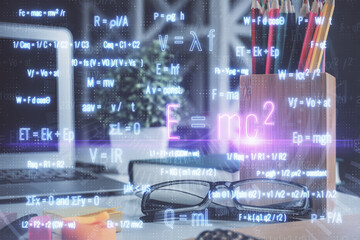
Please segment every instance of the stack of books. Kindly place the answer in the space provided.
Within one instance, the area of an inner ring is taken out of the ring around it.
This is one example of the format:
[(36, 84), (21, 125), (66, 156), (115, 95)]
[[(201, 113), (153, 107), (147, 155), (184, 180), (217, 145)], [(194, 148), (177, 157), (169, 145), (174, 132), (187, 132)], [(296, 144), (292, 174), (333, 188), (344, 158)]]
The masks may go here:
[(194, 157), (184, 157), (160, 159), (144, 160), (134, 160), (129, 162), (129, 170), (130, 182), (135, 185), (139, 185), (144, 184), (151, 185), (168, 181), (177, 180), (202, 180), (215, 182), (216, 181), (235, 181), (240, 180), (240, 176), (239, 172), (240, 168), (240, 162), (233, 160), (227, 160), (226, 155), (208, 155), (210, 156)]

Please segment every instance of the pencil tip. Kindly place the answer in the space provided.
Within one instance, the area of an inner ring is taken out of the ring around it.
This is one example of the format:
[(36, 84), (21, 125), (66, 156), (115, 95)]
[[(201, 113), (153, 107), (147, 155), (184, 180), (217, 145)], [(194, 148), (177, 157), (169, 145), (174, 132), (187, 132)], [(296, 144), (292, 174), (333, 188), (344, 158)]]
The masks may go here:
[(319, 5), (317, 1), (314, 1), (311, 8), (311, 11), (316, 14), (318, 13)]
[(335, 5), (335, 0), (326, 0), (325, 3), (328, 3), (332, 5)]
[(252, 3), (251, 8), (254, 9), (256, 5), (256, 0), (252, 0)]
[(279, 4), (278, 0), (273, 0), (271, 8), (274, 9), (279, 9)]

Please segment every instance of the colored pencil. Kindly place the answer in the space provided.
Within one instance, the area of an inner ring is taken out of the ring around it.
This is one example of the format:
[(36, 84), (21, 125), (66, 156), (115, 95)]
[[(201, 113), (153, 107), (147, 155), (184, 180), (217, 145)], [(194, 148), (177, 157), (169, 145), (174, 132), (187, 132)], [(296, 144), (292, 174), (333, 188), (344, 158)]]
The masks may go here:
[[(272, 48), (275, 48), (276, 46), (277, 26), (274, 24), (269, 24), (269, 30), (267, 51), (266, 65), (266, 69), (265, 73), (268, 74), (274, 73), (274, 60), (272, 56), (271, 55)], [(269, 21), (271, 20), (273, 21), (279, 17), (279, 5), (278, 0), (273, 0), (272, 5), (269, 12)]]
[[(306, 71), (310, 69), (310, 65), (313, 54), (315, 48), (314, 48), (319, 31), (320, 27), (320, 25), (317, 25), (311, 42), (310, 43), (310, 47), (308, 55), (306, 61), (304, 69), (304, 71)], [(322, 4), (320, 0), (318, 3), (319, 14), (318, 15), (320, 19), (323, 17)]]
[(303, 0), (298, 19), (296, 18), (295, 9), (292, 0), (273, 0), (271, 6), (268, 0), (252, 0), (251, 13), (251, 38), (252, 54), (252, 74), (272, 74), (284, 69), (290, 72), (301, 71), (308, 71), (320, 70), (325, 71), (325, 67), (326, 61), (325, 56), (326, 54), (324, 45), (327, 39), (331, 21), (335, 6), (335, 0), (323, 0), (324, 4), (319, 0), (313, 0), (310, 10), (310, 0)]
[(255, 47), (260, 47), (261, 39), (261, 31), (262, 31), (260, 23), (258, 23), (258, 17), (262, 18), (260, 17), (262, 16), (261, 12), (261, 8), (259, 3), (258, 0), (252, 0), (251, 13), (251, 32), (252, 52), (252, 72), (253, 74), (257, 74), (259, 70), (261, 62), (261, 61), (260, 57), (255, 56)]
[(319, 69), (321, 62), (323, 56), (324, 48), (321, 47), (321, 43), (324, 43), (327, 39), (328, 34), (330, 26), (331, 18), (332, 18), (335, 6), (335, 0), (326, 0), (323, 8), (323, 12), (324, 20), (323, 24), (319, 25), (319, 30), (318, 35), (316, 41), (316, 43), (310, 65), (310, 72), (312, 72), (316, 69)]
[(298, 67), (300, 57), (303, 43), (305, 37), (306, 29), (310, 12), (310, 8), (308, 0), (304, 0), (301, 9), (299, 13), (299, 17), (297, 19), (295, 38), (294, 39), (291, 51), (290, 59), (288, 63), (288, 68), (289, 72), (295, 72)]
[(285, 48), (285, 43), (286, 31), (287, 27), (288, 9), (287, 0), (282, 0), (282, 1), (279, 12), (279, 19), (284, 19), (284, 24), (278, 26), (277, 36), (276, 41), (276, 47), (279, 51), (279, 55), (276, 59), (275, 57), (274, 73), (277, 73), (279, 69), (282, 69), (284, 64), (283, 63), (283, 59)]
[(294, 7), (291, 1), (289, 0), (287, 0), (287, 3), (289, 8), (288, 19), (286, 29), (285, 44), (284, 49), (283, 63), (284, 63), (283, 67), (284, 69), (288, 69), (288, 64), (290, 60), (290, 57), (294, 39), (295, 39), (296, 29), (296, 16)]
[[(262, 24), (263, 26), (262, 20), (263, 16), (262, 7), (260, 0), (257, 0), (259, 8), (260, 16), (259, 21), (256, 21), (256, 37), (257, 35), (256, 41), (256, 45), (260, 50), (262, 47), (262, 40), (263, 42), (262, 35), (263, 37), (262, 29), (263, 31)], [(257, 65), (256, 70), (257, 74), (263, 73), (261, 72), (264, 71), (265, 67), (265, 62), (263, 61), (263, 57), (259, 55), (257, 58)]]
[(313, 1), (312, 5), (308, 20), (308, 23), (304, 40), (301, 53), (298, 67), (298, 71), (303, 71), (305, 66), (306, 59), (309, 52), (311, 41), (314, 34), (315, 29), (316, 25), (315, 21), (315, 17), (318, 15), (319, 7), (318, 3), (314, 0), (314, 3)]
[(262, 16), (263, 20), (262, 31), (262, 55), (263, 55), (261, 59), (261, 68), (258, 73), (261, 74), (265, 74), (266, 62), (267, 56), (264, 52), (265, 49), (267, 49), (268, 40), (269, 24), (268, 26), (269, 10), (269, 0), (265, 0), (263, 5), (262, 8)]
[(318, 0), (319, 8), (319, 15), (320, 13), (323, 9), (324, 5), (322, 0)]

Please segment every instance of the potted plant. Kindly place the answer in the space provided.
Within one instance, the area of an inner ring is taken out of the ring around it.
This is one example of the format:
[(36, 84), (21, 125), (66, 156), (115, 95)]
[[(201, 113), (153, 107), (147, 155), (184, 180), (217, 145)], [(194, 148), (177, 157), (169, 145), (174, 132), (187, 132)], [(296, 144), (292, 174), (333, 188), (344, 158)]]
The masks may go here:
[[(159, 41), (153, 41), (150, 46), (143, 47), (138, 50), (133, 50), (133, 53), (124, 58), (123, 64), (127, 63), (127, 65), (112, 69), (107, 75), (107, 79), (114, 80), (114, 84), (113, 88), (102, 88), (97, 91), (95, 96), (102, 105), (102, 112), (96, 116), (100, 122), (108, 132), (110, 137), (112, 147), (122, 148), (122, 159), (126, 161), (136, 159), (143, 159), (150, 158), (149, 151), (163, 151), (167, 149), (168, 145), (168, 140), (166, 124), (166, 108), (167, 104), (180, 104), (180, 108), (172, 110), (171, 118), (180, 121), (182, 115), (186, 114), (184, 100), (184, 89), (179, 85), (182, 81), (182, 77), (171, 72), (170, 65), (175, 64), (173, 55), (161, 50)], [(128, 63), (136, 61), (136, 67)], [(164, 71), (164, 67), (168, 67), (168, 71)]]

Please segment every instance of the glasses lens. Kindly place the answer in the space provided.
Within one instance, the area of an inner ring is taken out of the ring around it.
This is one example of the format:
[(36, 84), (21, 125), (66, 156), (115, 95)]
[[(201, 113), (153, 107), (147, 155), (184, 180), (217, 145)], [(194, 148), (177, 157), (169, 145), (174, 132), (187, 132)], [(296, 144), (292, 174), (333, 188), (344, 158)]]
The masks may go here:
[(237, 184), (234, 188), (234, 198), (239, 204), (247, 206), (255, 207), (276, 209), (280, 210), (293, 209), (301, 209), (305, 206), (307, 194), (306, 189), (300, 186), (284, 182), (277, 181), (261, 180), (253, 180)]
[(169, 208), (176, 209), (196, 206), (200, 204), (204, 200), (208, 193), (210, 189), (210, 185), (205, 182), (201, 182), (193, 181), (191, 182), (176, 183), (174, 184), (168, 185), (155, 189), (151, 192), (149, 197), (144, 204), (145, 209), (150, 209), (154, 211), (159, 210), (165, 210)]

